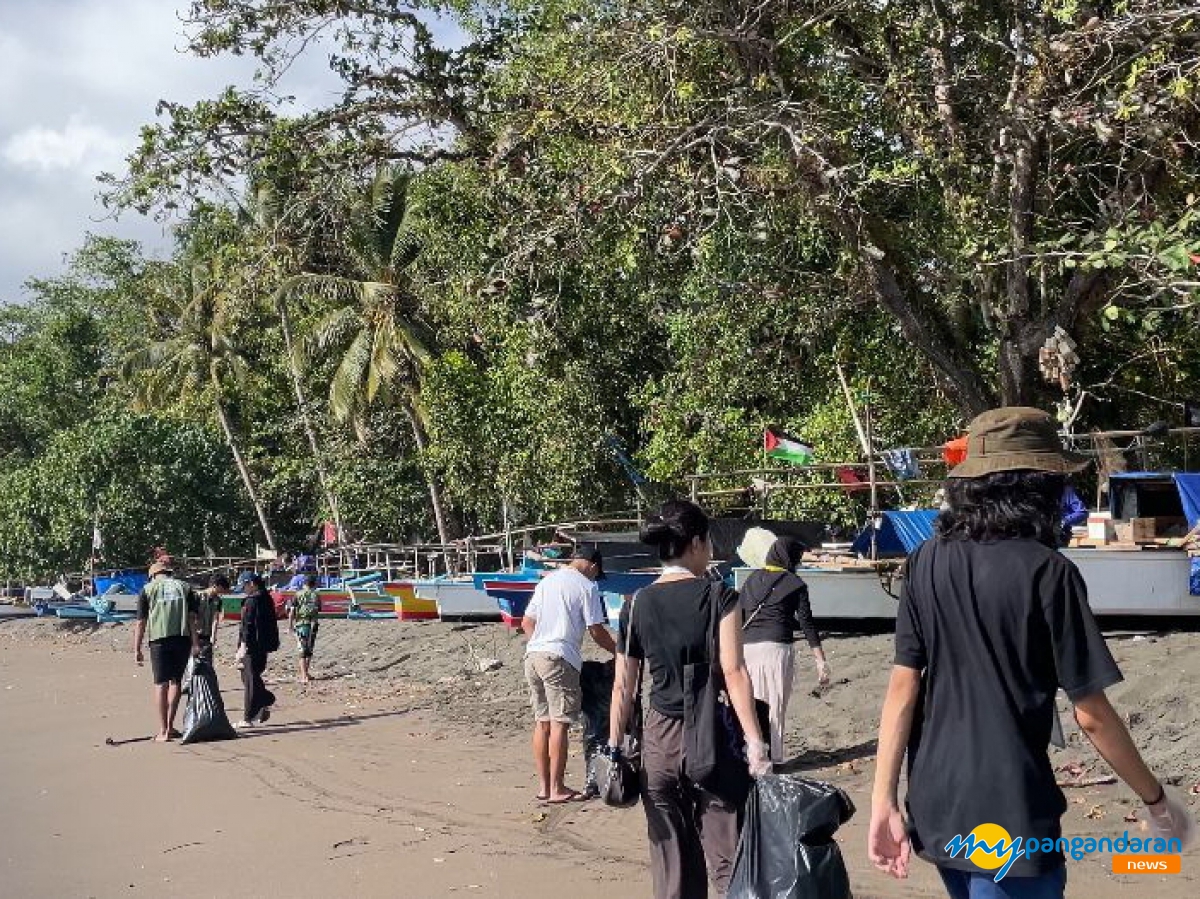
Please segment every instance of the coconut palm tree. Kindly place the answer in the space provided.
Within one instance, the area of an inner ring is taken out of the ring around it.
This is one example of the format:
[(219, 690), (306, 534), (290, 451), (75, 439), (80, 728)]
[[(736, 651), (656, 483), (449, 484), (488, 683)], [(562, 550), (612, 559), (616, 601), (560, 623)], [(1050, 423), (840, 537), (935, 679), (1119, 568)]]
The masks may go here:
[[(431, 356), (415, 317), (417, 305), (410, 269), (422, 248), (413, 228), (414, 211), (409, 201), (410, 176), (400, 170), (386, 169), (373, 180), (343, 248), (348, 262), (343, 274), (304, 273), (289, 280), (284, 289), (321, 296), (335, 304), (334, 310), (318, 323), (300, 349), (307, 364), (334, 353), (339, 359), (329, 387), (329, 408), (337, 421), (354, 423), (361, 440), (366, 411), (375, 403), (396, 403), (408, 417), (418, 452), (426, 450), (428, 425), (419, 397), (422, 374)], [(441, 542), (450, 542), (451, 530), (440, 488), (432, 474), (425, 472), (432, 510)]]
[[(272, 298), (272, 304), (279, 321), (289, 363), (288, 369), (302, 426), (311, 450), (320, 485), (340, 543), (345, 540), (339, 505), (311, 416), (302, 375), (300, 358), (291, 319), (290, 292), (286, 287), (275, 292)], [(287, 237), (285, 198), (271, 181), (261, 180), (249, 192), (245, 218), (267, 241), (271, 247), (286, 252), (292, 248)]]
[(269, 547), (278, 552), (276, 540), (243, 455), (228, 413), (227, 386), (244, 380), (249, 366), (230, 338), (222, 282), (210, 263), (194, 263), (167, 277), (164, 292), (152, 296), (150, 306), (154, 325), (163, 337), (126, 356), (121, 365), (120, 377), (134, 386), (138, 402), (145, 407), (165, 405), (172, 398), (188, 399), (205, 396), (210, 400)]

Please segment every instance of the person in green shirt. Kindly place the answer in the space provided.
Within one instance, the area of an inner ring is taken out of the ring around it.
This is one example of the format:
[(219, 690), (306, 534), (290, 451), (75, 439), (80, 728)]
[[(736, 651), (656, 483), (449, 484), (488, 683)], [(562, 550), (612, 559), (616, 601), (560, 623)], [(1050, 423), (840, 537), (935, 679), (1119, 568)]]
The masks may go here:
[(311, 684), (312, 680), (309, 669), (315, 645), (321, 608), (316, 576), (310, 574), (305, 579), (305, 586), (295, 596), (289, 604), (289, 629), (296, 637), (301, 679), (304, 684)]
[(229, 579), (221, 574), (210, 577), (208, 586), (199, 596), (198, 616), (199, 624), (199, 639), (201, 654), (206, 656), (211, 660), (216, 644), (220, 624), (223, 619), (223, 595), (231, 591)]
[(160, 729), (154, 741), (166, 742), (180, 735), (173, 725), (180, 699), (180, 683), (190, 655), (200, 653), (199, 598), (191, 585), (173, 576), (173, 567), (169, 557), (161, 557), (149, 570), (150, 579), (139, 595), (138, 612), (135, 630), (135, 661), (140, 666), (144, 664), (143, 643), (148, 638)]

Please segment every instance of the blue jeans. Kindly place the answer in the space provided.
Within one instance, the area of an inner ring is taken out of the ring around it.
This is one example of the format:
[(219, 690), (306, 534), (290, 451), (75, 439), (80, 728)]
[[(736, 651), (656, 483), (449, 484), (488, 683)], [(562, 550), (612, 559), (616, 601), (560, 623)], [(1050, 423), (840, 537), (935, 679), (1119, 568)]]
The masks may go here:
[(1026, 877), (1007, 876), (997, 883), (994, 879), (994, 874), (990, 872), (968, 872), (946, 868), (938, 869), (951, 899), (1063, 899), (1066, 885), (1066, 865), (1055, 870), (1038, 876)]

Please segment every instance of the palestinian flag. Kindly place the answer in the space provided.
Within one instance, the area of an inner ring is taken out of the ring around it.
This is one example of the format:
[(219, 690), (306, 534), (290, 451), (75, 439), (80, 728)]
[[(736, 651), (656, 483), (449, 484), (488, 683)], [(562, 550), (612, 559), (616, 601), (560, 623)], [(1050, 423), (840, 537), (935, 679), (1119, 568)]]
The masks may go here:
[(809, 464), (814, 460), (815, 454), (813, 448), (804, 441), (789, 435), (774, 427), (768, 427), (764, 433), (764, 447), (767, 456), (796, 464), (804, 465)]

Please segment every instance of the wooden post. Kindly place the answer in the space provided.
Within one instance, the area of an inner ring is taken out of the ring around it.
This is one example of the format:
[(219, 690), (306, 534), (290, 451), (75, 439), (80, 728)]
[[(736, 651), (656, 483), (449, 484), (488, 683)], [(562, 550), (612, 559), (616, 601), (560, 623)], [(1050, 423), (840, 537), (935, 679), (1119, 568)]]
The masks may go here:
[(836, 363), (836, 369), (841, 386), (849, 407), (867, 464), (870, 489), (870, 503), (869, 518), (872, 529), (871, 550), (872, 561), (876, 558), (877, 552), (875, 538), (875, 521), (878, 511), (878, 486), (873, 445), (873, 434), (871, 433), (870, 402), (869, 392), (866, 407), (867, 424), (865, 428), (859, 416), (847, 379), (840, 363)]
[(869, 466), (873, 456), (865, 429), (859, 415), (847, 380), (842, 367), (840, 363), (836, 363), (836, 369), (841, 386), (848, 405), (860, 444)]
[(868, 381), (868, 391), (865, 405), (866, 435), (868, 474), (870, 486), (870, 509), (869, 514), (871, 522), (871, 560), (875, 561), (877, 557), (877, 535), (876, 520), (879, 514), (878, 493), (878, 484), (873, 443), (873, 421), (870, 389)]

